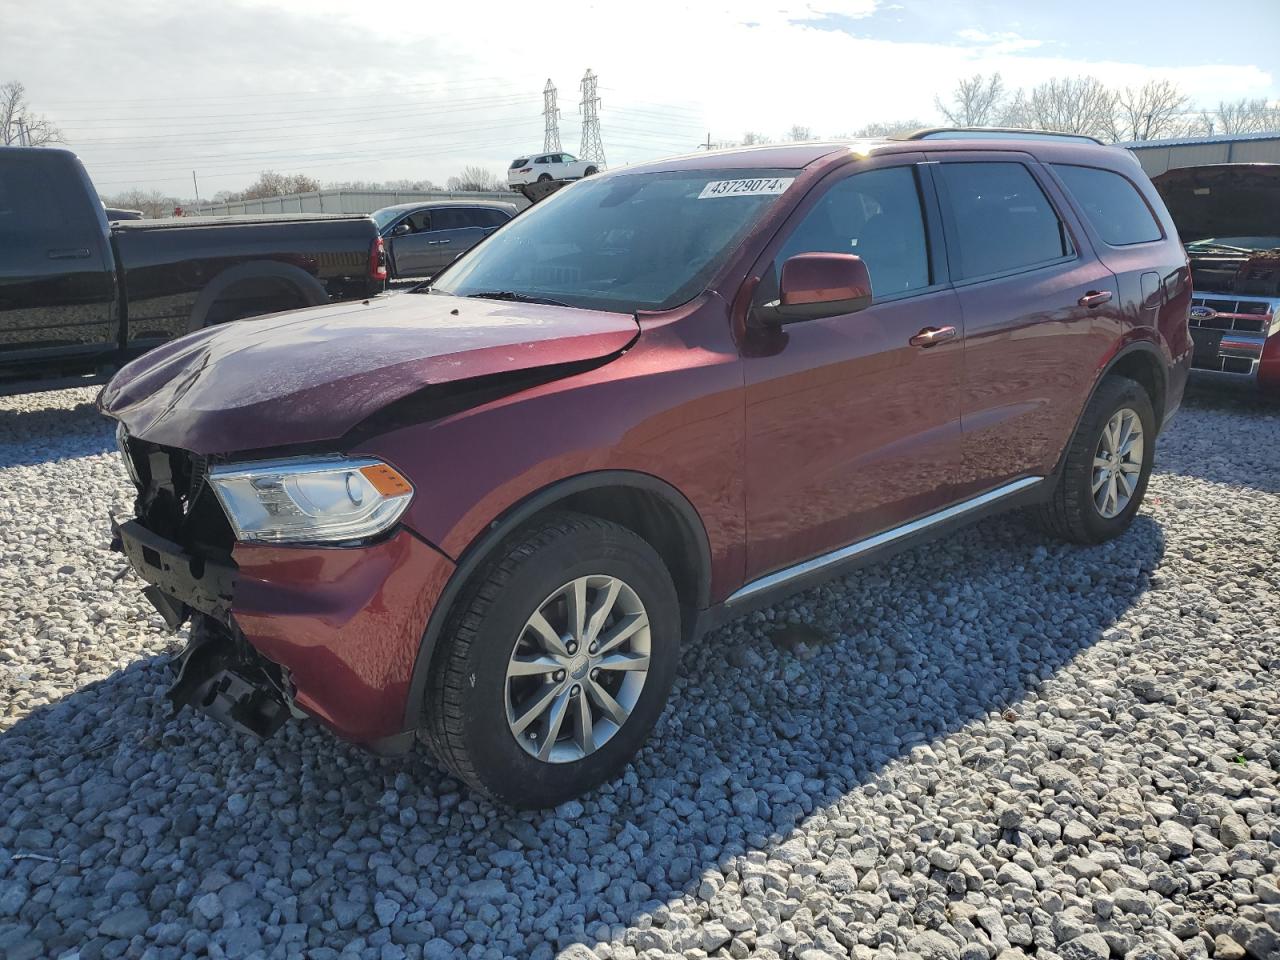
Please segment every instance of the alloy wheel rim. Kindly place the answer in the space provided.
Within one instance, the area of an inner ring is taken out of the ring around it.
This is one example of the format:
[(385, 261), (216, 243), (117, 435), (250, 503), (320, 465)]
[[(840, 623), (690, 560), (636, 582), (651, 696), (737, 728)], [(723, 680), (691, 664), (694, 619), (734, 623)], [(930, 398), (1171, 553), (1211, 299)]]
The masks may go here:
[(507, 722), (512, 736), (525, 752), (544, 763), (567, 763), (580, 760), (600, 749), (623, 727), (636, 706), (647, 677), (651, 647), (650, 627), (647, 613), (635, 590), (619, 578), (603, 574), (579, 577), (561, 586), (543, 601), (525, 623), (513, 649), (506, 672), (505, 693)]
[(1141, 421), (1136, 412), (1129, 408), (1123, 408), (1113, 414), (1104, 428), (1094, 455), (1091, 490), (1096, 509), (1103, 518), (1112, 519), (1124, 511), (1133, 499), (1142, 467), (1144, 451), (1144, 441)]

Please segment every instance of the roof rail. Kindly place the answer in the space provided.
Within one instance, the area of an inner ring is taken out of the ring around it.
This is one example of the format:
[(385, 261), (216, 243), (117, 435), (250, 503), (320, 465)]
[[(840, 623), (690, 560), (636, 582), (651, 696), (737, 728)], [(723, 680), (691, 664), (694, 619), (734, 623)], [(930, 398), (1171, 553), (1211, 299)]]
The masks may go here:
[(1083, 134), (1025, 128), (982, 126), (984, 127), (936, 127), (920, 129), (905, 135), (902, 139), (909, 140), (942, 139), (1015, 139), (1020, 138), (1050, 140), (1084, 141), (1104, 146), (1102, 141), (1094, 137)]

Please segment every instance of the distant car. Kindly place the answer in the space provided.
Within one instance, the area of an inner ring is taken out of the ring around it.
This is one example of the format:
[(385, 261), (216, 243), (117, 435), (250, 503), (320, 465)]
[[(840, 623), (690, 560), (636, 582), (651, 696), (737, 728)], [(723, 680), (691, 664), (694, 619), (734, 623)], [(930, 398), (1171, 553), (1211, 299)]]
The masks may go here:
[(115, 222), (123, 220), (138, 220), (143, 219), (143, 211), (110, 207), (104, 205), (104, 211), (108, 222)]
[(515, 189), (524, 184), (557, 180), (574, 180), (593, 175), (599, 171), (599, 165), (593, 161), (579, 160), (569, 153), (555, 152), (516, 158), (512, 163), (508, 171), (508, 186)]
[(1191, 335), (1195, 345), (1191, 374), (1196, 381), (1251, 388), (1280, 400), (1280, 164), (1244, 163), (1207, 165), (1172, 169), (1152, 179), (1175, 223), (1190, 260), (1194, 292), (1190, 313)]
[(403, 204), (382, 208), (371, 215), (387, 248), (390, 276), (394, 278), (432, 276), (482, 239), (516, 215), (518, 209), (515, 204), (501, 201), (435, 201)]

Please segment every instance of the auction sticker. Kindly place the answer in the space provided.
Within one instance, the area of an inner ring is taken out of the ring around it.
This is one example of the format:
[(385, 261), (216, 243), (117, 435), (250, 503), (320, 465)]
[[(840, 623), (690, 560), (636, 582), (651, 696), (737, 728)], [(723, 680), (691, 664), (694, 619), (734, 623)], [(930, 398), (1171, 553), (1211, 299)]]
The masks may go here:
[(708, 182), (696, 199), (730, 196), (752, 196), (781, 194), (793, 183), (795, 178), (784, 178), (771, 177), (767, 178), (742, 179)]

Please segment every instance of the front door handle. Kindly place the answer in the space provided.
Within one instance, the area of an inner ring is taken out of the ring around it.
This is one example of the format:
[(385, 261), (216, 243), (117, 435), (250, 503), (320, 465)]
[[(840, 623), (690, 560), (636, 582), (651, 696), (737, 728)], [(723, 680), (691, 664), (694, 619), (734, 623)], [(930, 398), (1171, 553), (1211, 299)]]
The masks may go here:
[(953, 340), (958, 336), (955, 326), (945, 326), (943, 327), (926, 327), (909, 339), (910, 345), (925, 348), (930, 347)]
[(432, 245), (447, 244), (451, 242), (449, 239), (443, 239), (439, 240), (435, 240), (427, 241), (427, 245)]
[(83, 248), (67, 248), (51, 249), (47, 251), (47, 258), (58, 260), (65, 259), (86, 259), (90, 257), (90, 249), (81, 247)]
[(1078, 305), (1089, 308), (1100, 306), (1112, 300), (1113, 296), (1112, 291), (1106, 290), (1104, 291), (1089, 291), (1078, 300)]

